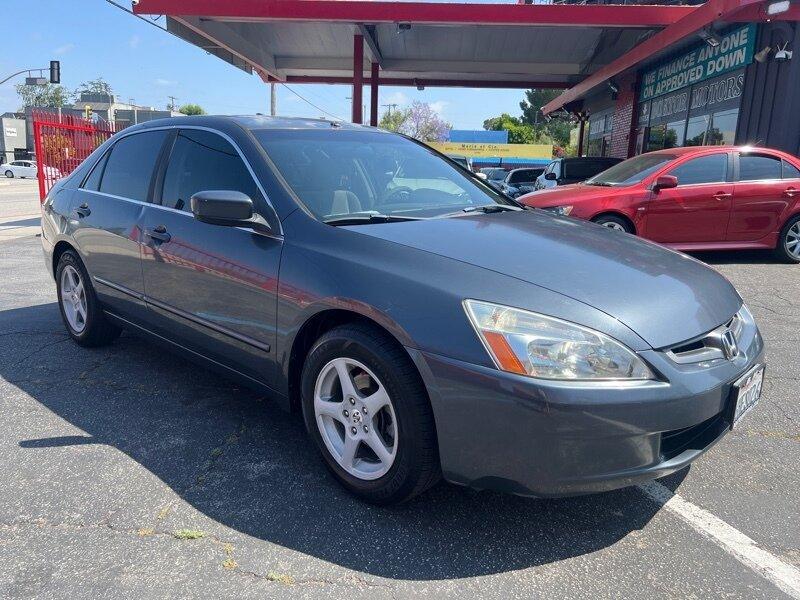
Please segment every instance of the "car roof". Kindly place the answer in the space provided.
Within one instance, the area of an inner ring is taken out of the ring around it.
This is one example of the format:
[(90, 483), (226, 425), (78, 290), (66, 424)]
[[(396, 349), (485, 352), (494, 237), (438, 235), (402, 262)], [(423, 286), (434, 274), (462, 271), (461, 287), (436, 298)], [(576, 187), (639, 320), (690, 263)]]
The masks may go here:
[(255, 114), (257, 115), (233, 115), (229, 116), (217, 115), (186, 116), (157, 119), (136, 125), (128, 129), (145, 129), (155, 127), (196, 125), (210, 127), (218, 127), (226, 124), (235, 123), (244, 128), (252, 130), (271, 129), (296, 129), (300, 130), (329, 129), (367, 130), (389, 133), (381, 129), (342, 121), (296, 117), (274, 117)]
[(741, 145), (737, 146), (733, 145), (706, 145), (702, 146), (690, 146), (673, 148), (654, 151), (647, 154), (666, 154), (678, 156), (699, 152), (719, 151), (726, 152), (734, 151), (747, 152), (765, 152), (780, 155), (785, 153), (775, 149), (751, 145)]

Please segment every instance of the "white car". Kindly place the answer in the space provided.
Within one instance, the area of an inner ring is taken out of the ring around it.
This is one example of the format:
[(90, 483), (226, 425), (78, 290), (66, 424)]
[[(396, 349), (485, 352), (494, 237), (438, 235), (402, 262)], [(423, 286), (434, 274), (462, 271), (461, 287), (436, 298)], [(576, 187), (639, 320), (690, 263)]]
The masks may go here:
[[(37, 178), (37, 162), (28, 160), (17, 160), (6, 164), (0, 165), (0, 169), (8, 179), (16, 177), (23, 178)], [(61, 177), (61, 173), (56, 167), (45, 166), (44, 170), (48, 179), (57, 179)]]

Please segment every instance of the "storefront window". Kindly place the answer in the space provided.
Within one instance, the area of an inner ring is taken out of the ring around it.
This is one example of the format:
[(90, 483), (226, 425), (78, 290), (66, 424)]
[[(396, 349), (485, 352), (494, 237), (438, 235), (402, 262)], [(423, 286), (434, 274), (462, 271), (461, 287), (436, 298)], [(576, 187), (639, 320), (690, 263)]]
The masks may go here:
[(658, 125), (650, 128), (647, 143), (647, 151), (649, 152), (663, 149), (666, 132), (666, 125)]
[(602, 150), (602, 137), (597, 139), (589, 140), (586, 155), (589, 156), (601, 156)]
[(738, 109), (733, 109), (712, 114), (711, 125), (709, 129), (706, 143), (709, 145), (732, 145), (734, 141), (738, 116)]
[(684, 136), (685, 122), (682, 120), (666, 124), (665, 138), (664, 139), (664, 148), (674, 148), (683, 146), (684, 142)]
[(686, 130), (685, 146), (700, 146), (706, 144), (706, 135), (710, 118), (710, 115), (701, 115), (689, 119)]

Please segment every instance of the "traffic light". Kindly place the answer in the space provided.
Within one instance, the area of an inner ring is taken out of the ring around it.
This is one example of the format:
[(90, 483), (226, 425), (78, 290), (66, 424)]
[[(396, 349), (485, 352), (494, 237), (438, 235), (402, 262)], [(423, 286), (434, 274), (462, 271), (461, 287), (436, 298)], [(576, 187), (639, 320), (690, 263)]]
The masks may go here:
[(55, 84), (60, 84), (60, 61), (52, 60), (50, 63), (50, 83)]

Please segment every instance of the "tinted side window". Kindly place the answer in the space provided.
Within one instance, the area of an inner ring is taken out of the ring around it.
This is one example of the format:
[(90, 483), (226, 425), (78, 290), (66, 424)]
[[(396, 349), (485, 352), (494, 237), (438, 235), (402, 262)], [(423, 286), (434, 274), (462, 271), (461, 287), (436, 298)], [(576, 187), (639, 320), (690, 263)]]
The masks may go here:
[(565, 172), (563, 176), (565, 178), (580, 180), (584, 180), (606, 169), (606, 163), (599, 161), (575, 161), (573, 162), (567, 162), (563, 163)]
[(89, 190), (98, 191), (100, 188), (100, 184), (105, 165), (109, 155), (109, 152), (105, 152), (104, 154), (93, 168), (89, 176), (82, 187)]
[(162, 197), (162, 204), (168, 207), (186, 211), (190, 210), (189, 200), (195, 192), (211, 190), (230, 190), (245, 193), (256, 203), (260, 195), (253, 179), (236, 150), (221, 136), (207, 130), (180, 130), (175, 142), (165, 176)]
[(781, 179), (781, 160), (777, 158), (763, 155), (740, 155), (739, 172), (739, 181), (749, 181), (773, 179)]
[(783, 160), (783, 179), (789, 179), (800, 178), (800, 170), (795, 166), (787, 161)]
[(162, 130), (134, 134), (119, 140), (113, 147), (107, 159), (100, 184), (100, 192), (140, 201), (147, 201), (150, 182), (157, 159), (167, 132)]
[(725, 182), (727, 173), (728, 154), (714, 154), (693, 159), (683, 164), (672, 170), (669, 174), (677, 177), (678, 181), (678, 185), (691, 185), (707, 183)]

